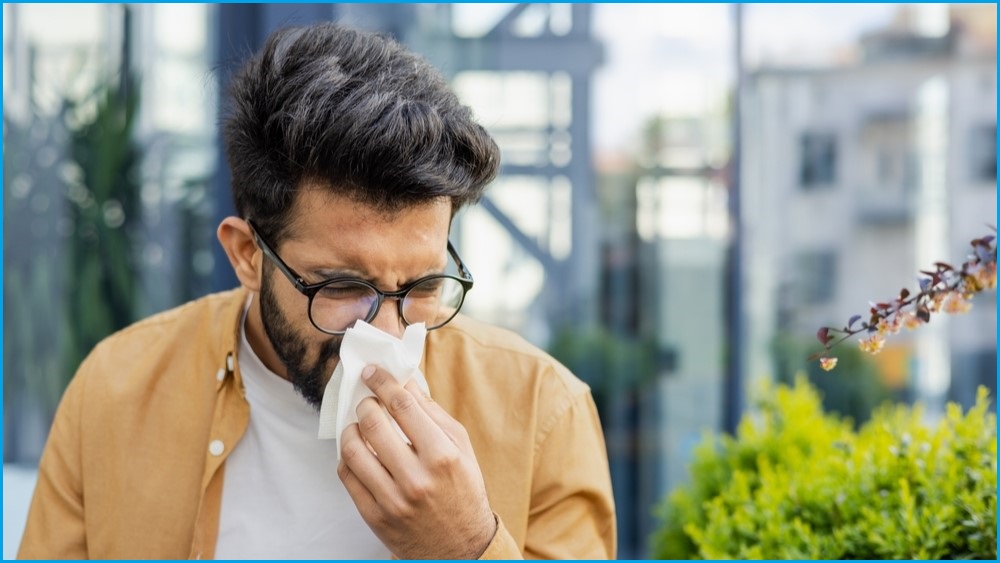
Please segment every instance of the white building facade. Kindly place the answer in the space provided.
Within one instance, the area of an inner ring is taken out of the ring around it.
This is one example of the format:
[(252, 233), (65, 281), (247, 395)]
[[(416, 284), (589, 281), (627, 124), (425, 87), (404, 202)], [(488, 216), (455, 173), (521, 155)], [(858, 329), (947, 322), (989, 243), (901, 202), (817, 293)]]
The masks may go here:
[[(954, 26), (950, 34), (933, 37), (891, 30), (862, 39), (863, 55), (852, 65), (822, 70), (762, 69), (750, 74), (744, 94), (743, 165), (745, 282), (748, 323), (747, 365), (750, 378), (773, 374), (769, 343), (781, 332), (811, 337), (821, 325), (842, 326), (852, 314), (868, 315), (869, 302), (891, 300), (903, 287), (916, 291), (918, 273), (940, 260), (958, 266), (971, 252), (970, 240), (989, 234), (997, 222), (996, 177), (996, 45), (971, 45)], [(992, 292), (976, 297), (972, 311), (960, 317), (937, 316), (919, 331), (890, 336), (882, 357), (876, 357), (883, 380), (934, 408), (949, 399), (969, 404), (979, 383), (996, 388), (996, 297)]]

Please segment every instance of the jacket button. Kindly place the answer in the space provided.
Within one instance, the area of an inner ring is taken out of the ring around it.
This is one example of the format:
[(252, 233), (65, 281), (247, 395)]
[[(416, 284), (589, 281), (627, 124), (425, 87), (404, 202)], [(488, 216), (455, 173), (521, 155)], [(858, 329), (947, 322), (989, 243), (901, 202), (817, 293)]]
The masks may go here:
[(226, 371), (224, 368), (220, 368), (217, 372), (216, 377), (219, 382), (223, 381), (225, 377)]
[(218, 456), (223, 453), (225, 448), (224, 443), (220, 440), (213, 440), (209, 446), (209, 452), (214, 456)]

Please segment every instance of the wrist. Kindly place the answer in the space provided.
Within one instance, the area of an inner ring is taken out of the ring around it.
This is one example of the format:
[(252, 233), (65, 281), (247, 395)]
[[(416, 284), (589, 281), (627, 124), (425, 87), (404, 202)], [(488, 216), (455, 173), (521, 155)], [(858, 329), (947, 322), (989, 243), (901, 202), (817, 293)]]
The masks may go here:
[(485, 526), (485, 532), (481, 540), (472, 544), (480, 546), (476, 550), (470, 553), (465, 559), (472, 560), (477, 560), (482, 558), (493, 542), (499, 529), (499, 518), (491, 509), (489, 512), (489, 521), (493, 524)]

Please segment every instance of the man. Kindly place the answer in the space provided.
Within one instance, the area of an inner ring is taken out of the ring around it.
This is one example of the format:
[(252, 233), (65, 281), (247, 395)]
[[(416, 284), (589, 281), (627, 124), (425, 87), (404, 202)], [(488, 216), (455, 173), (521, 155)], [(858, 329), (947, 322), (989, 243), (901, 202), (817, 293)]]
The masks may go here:
[[(388, 39), (329, 24), (277, 31), (232, 81), (233, 106), (224, 128), (237, 214), (222, 221), (217, 234), (243, 287), (209, 296), (138, 323), (104, 340), (85, 360), (63, 398), (39, 467), (39, 479), (19, 555), (25, 558), (606, 558), (615, 556), (614, 514), (604, 442), (589, 389), (554, 360), (515, 335), (456, 314), (473, 279), (447, 239), (452, 218), (463, 205), (475, 201), (498, 170), (499, 149), (430, 65)], [(398, 338), (410, 324), (424, 323), (429, 330), (420, 367), (430, 387), (430, 398), (412, 381), (402, 384), (376, 365), (364, 369), (363, 382), (376, 394), (357, 405), (358, 423), (348, 426), (339, 440), (317, 440), (318, 412), (346, 330), (361, 319)], [(393, 420), (412, 442), (399, 439)]]

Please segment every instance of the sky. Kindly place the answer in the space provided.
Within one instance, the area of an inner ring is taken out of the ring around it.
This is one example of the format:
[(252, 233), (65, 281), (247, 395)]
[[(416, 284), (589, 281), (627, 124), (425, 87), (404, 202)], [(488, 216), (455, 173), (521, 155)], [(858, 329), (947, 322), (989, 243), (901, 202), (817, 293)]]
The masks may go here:
[[(703, 114), (710, 105), (722, 103), (732, 82), (734, 64), (733, 31), (733, 4), (642, 4), (595, 4), (592, 22), (594, 35), (605, 45), (605, 64), (597, 71), (593, 85), (592, 124), (594, 147), (598, 152), (630, 150), (643, 121), (653, 114)], [(834, 59), (862, 33), (886, 25), (898, 9), (898, 4), (744, 4), (744, 58), (749, 68), (763, 63), (793, 65), (825, 64)], [(515, 5), (509, 3), (453, 5), (455, 29), (465, 35), (481, 35)], [(95, 21), (81, 26), (53, 26), (41, 6), (25, 22), (27, 32), (54, 41), (80, 41), (79, 34), (101, 28)], [(932, 13), (937, 5), (921, 5), (921, 11)], [(568, 13), (569, 4), (555, 5), (554, 9)], [(175, 26), (176, 18), (163, 18), (165, 25)], [(92, 16), (98, 12), (82, 10), (83, 16)], [(170, 43), (170, 33), (163, 40)]]
[[(696, 114), (704, 111), (708, 104), (721, 103), (734, 77), (734, 9), (728, 4), (597, 4), (594, 19), (594, 34), (605, 43), (606, 62), (596, 75), (594, 84), (595, 110), (592, 116), (595, 148), (599, 151), (627, 150), (642, 122), (651, 113)], [(890, 21), (898, 5), (884, 4), (751, 4), (744, 6), (744, 63), (750, 68), (764, 63), (792, 65), (829, 64), (863, 32), (882, 27)], [(635, 84), (649, 85), (634, 89)]]
[[(734, 9), (732, 4), (641, 3), (637, 4), (595, 4), (592, 23), (595, 36), (604, 44), (606, 57), (594, 80), (592, 122), (595, 150), (618, 152), (633, 148), (636, 132), (651, 113), (696, 114), (705, 112), (710, 105), (722, 103), (734, 77)], [(844, 53), (862, 33), (884, 27), (899, 8), (899, 4), (866, 3), (862, 4), (748, 4), (743, 6), (745, 64), (750, 68), (763, 64), (801, 65), (829, 65)], [(511, 8), (514, 4), (455, 4), (453, 13), (457, 31), (461, 34), (473, 36), (482, 34)], [(945, 5), (921, 5), (920, 10), (931, 15)]]

